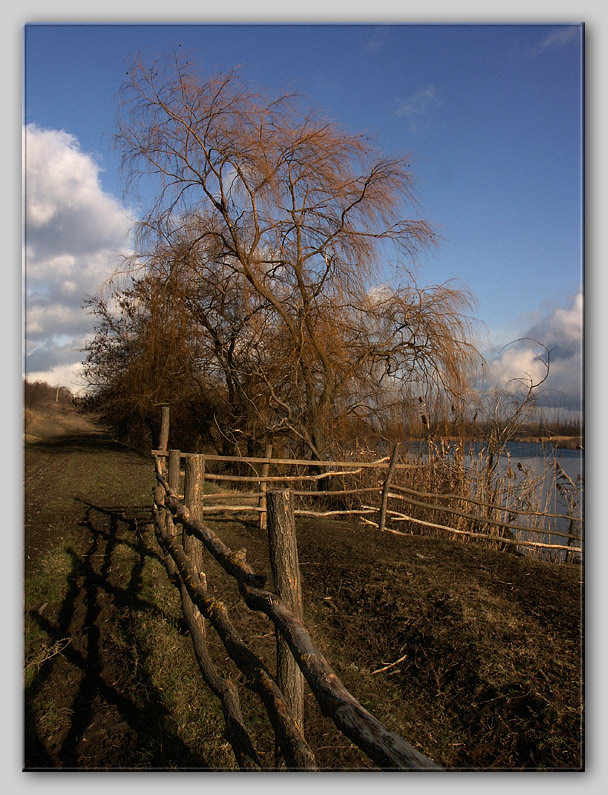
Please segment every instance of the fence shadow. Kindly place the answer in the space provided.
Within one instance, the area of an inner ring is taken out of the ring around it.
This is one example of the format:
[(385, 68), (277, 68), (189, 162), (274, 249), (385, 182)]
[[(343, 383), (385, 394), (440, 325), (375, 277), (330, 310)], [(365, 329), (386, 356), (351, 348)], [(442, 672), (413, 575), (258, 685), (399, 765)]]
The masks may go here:
[[(202, 756), (194, 754), (173, 730), (161, 691), (152, 682), (143, 662), (134, 668), (133, 655), (139, 645), (129, 623), (133, 611), (144, 609), (176, 624), (175, 619), (164, 614), (162, 609), (142, 597), (142, 572), (148, 558), (161, 560), (141, 531), (141, 509), (125, 506), (105, 507), (79, 500), (85, 509), (80, 526), (88, 532), (88, 547), (80, 554), (69, 548), (70, 568), (66, 578), (67, 591), (56, 613), (49, 618), (39, 609), (28, 612), (50, 644), (60, 650), (40, 664), (25, 689), (25, 742), (24, 769), (166, 769), (171, 768), (206, 769), (208, 765)], [(118, 547), (129, 547), (131, 561), (125, 583), (118, 586), (110, 578)], [(50, 686), (53, 690), (53, 706), (57, 715), (55, 722), (47, 717), (42, 730), (40, 702)], [(185, 622), (181, 619), (176, 623), (180, 631), (185, 632)]]

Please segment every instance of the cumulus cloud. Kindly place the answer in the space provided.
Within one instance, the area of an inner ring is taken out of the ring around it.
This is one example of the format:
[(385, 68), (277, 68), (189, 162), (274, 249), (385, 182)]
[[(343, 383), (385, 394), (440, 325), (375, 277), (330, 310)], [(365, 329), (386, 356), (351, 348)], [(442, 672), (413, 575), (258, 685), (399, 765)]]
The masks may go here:
[(545, 361), (549, 350), (549, 374), (539, 391), (538, 404), (542, 406), (580, 410), (582, 399), (583, 347), (583, 294), (578, 293), (568, 308), (556, 308), (530, 327), (521, 339), (503, 349), (495, 359), (489, 363), (485, 386), (496, 386), (500, 388), (515, 388), (518, 383), (538, 383), (546, 373)]
[(116, 199), (103, 191), (99, 181), (100, 166), (90, 154), (82, 152), (76, 138), (65, 131), (43, 129), (28, 124), (24, 129), (25, 172), (25, 341), (26, 371), (29, 377), (77, 388), (83, 344), (92, 327), (94, 319), (81, 307), (85, 298), (98, 292), (100, 285), (114, 270), (121, 254), (127, 253), (131, 221)]

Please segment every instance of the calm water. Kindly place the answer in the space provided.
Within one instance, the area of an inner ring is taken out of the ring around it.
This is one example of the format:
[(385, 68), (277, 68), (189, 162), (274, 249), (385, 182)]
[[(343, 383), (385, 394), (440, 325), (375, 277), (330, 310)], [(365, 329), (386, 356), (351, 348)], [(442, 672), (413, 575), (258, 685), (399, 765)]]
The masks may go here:
[[(500, 457), (500, 465), (504, 470), (510, 464), (513, 468), (519, 463), (533, 474), (539, 474), (548, 469), (552, 470), (556, 462), (572, 480), (582, 479), (584, 475), (584, 452), (580, 450), (561, 449), (548, 444), (544, 445), (534, 442), (509, 442), (506, 446), (506, 453)], [(483, 451), (484, 447), (481, 443), (474, 443), (471, 447), (471, 455), (476, 455)]]
[[(510, 468), (513, 474), (515, 485), (533, 480), (535, 484), (535, 494), (542, 509), (554, 513), (568, 514), (570, 510), (567, 500), (555, 484), (556, 463), (576, 486), (575, 491), (565, 477), (560, 478), (565, 487), (575, 496), (579, 509), (576, 515), (582, 515), (584, 476), (584, 451), (555, 448), (549, 444), (544, 445), (534, 442), (508, 442), (505, 454), (500, 456), (498, 466), (503, 475)], [(483, 442), (471, 442), (467, 448), (468, 454), (465, 458), (465, 465), (471, 466), (486, 449)], [(553, 529), (569, 532), (570, 520), (553, 518), (550, 523)], [(556, 537), (544, 539), (536, 534), (529, 537), (533, 540), (545, 540), (551, 543), (559, 543), (563, 541)], [(412, 452), (418, 452), (424, 455), (426, 448), (424, 442), (411, 446)], [(582, 528), (582, 523), (577, 523), (577, 527)]]

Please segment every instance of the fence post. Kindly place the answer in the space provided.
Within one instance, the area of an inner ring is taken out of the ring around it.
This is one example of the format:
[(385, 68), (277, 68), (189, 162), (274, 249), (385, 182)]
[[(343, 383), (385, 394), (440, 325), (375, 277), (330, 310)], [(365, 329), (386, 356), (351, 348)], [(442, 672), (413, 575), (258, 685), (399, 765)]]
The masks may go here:
[[(161, 405), (161, 425), (159, 433), (158, 448), (159, 451), (166, 451), (168, 446), (170, 419), (170, 407), (167, 405)], [(160, 464), (162, 473), (166, 476), (167, 470), (167, 462), (164, 456), (160, 458)]]
[[(180, 473), (181, 455), (179, 450), (169, 450), (168, 463), (168, 474), (167, 478), (169, 486), (174, 493), (178, 494), (180, 489)], [(167, 512), (167, 529), (168, 535), (172, 538), (177, 538), (177, 529), (170, 512)], [(176, 571), (175, 565), (172, 559), (168, 555), (169, 574), (174, 575)]]
[(386, 477), (382, 490), (381, 503), (379, 515), (378, 527), (381, 532), (385, 530), (386, 515), (387, 507), (388, 495), (390, 488), (390, 484), (397, 461), (397, 457), (399, 448), (399, 444), (398, 442), (394, 444)]
[(159, 434), (159, 450), (166, 451), (168, 446), (170, 419), (170, 407), (164, 404), (161, 408), (161, 426)]
[[(268, 526), (270, 559), (276, 592), (283, 603), (301, 620), (303, 619), (302, 594), (293, 509), (293, 494), (291, 490), (272, 490), (267, 493)], [(277, 681), (290, 707), (292, 717), (303, 732), (304, 706), (304, 681), (303, 676), (286, 643), (277, 631)]]
[(181, 455), (181, 451), (173, 449), (169, 451), (168, 464), (168, 478), (169, 487), (177, 494), (179, 493), (180, 479)]
[[(573, 519), (570, 518), (568, 531), (569, 535), (566, 541), (566, 545), (569, 547), (572, 547), (574, 543), (575, 527), (574, 528), (575, 523)], [(572, 562), (573, 558), (573, 553), (569, 550), (565, 552), (564, 561), (567, 564)]]
[[(204, 456), (200, 454), (185, 455), (184, 464), (185, 473), (184, 490), (184, 503), (189, 510), (193, 518), (202, 520), (204, 474), (205, 470)], [(203, 559), (203, 543), (190, 533), (185, 530), (183, 544), (185, 553), (189, 557), (197, 576), (202, 571)], [(204, 618), (200, 613), (197, 607), (193, 606), (198, 624), (204, 637), (205, 635), (205, 627)]]
[[(260, 488), (262, 495), (259, 499), (259, 505), (260, 509), (259, 518), (259, 527), (262, 531), (267, 529), (267, 501), (266, 497), (267, 487), (267, 481), (263, 480), (261, 483)], [(269, 463), (263, 463), (261, 471), (261, 476), (264, 478), (268, 477), (269, 471)], [(265, 452), (265, 458), (270, 459), (272, 455), (272, 444), (267, 444)]]

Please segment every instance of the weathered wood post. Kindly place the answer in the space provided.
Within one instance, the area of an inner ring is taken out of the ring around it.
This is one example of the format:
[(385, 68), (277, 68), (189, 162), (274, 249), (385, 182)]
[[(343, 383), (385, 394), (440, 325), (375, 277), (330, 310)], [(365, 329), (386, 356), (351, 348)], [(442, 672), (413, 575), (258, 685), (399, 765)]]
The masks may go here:
[[(184, 503), (194, 519), (202, 520), (204, 473), (205, 469), (204, 458), (203, 454), (190, 454), (185, 456), (184, 463), (185, 478), (184, 485)], [(190, 533), (185, 531), (183, 544), (185, 553), (189, 557), (193, 567), (198, 576), (202, 571), (203, 561), (203, 543)], [(203, 635), (205, 635), (205, 627), (204, 618), (194, 605), (197, 622)]]
[(394, 444), (385, 481), (383, 485), (379, 515), (378, 525), (381, 532), (385, 530), (386, 517), (388, 497), (392, 477), (396, 466), (399, 447), (399, 443), (398, 442)]
[[(175, 494), (179, 494), (180, 478), (181, 452), (173, 449), (169, 451), (168, 462), (168, 473), (167, 478), (169, 486)], [(166, 530), (169, 536), (174, 539), (177, 537), (177, 529), (170, 511), (166, 511)], [(174, 561), (167, 555), (167, 562), (168, 572), (171, 577), (175, 576), (177, 570)]]
[(168, 464), (168, 478), (169, 487), (177, 494), (179, 493), (181, 460), (181, 451), (173, 449), (169, 451)]
[[(261, 509), (259, 515), (259, 526), (261, 530), (267, 530), (267, 501), (266, 497), (267, 489), (267, 480), (262, 480), (260, 487), (262, 494), (259, 499), (259, 508)], [(262, 465), (261, 474), (262, 478), (267, 478), (269, 473), (269, 463), (267, 462)], [(272, 455), (272, 444), (267, 444), (265, 452), (265, 458), (270, 459)]]
[[(270, 559), (276, 592), (285, 605), (291, 609), (298, 619), (303, 620), (302, 593), (293, 508), (293, 494), (291, 490), (272, 490), (267, 493), (268, 526)], [(287, 700), (293, 718), (303, 733), (304, 707), (304, 678), (287, 645), (277, 631), (277, 682)]]
[(170, 409), (169, 405), (161, 405), (161, 424), (159, 436), (158, 450), (167, 451), (168, 444), (170, 423)]
[[(567, 539), (566, 544), (568, 547), (572, 547), (574, 543), (575, 537), (575, 523), (573, 518), (571, 516), (569, 523), (569, 527), (568, 531), (569, 535)], [(573, 553), (568, 549), (565, 554), (564, 560), (566, 564), (571, 563), (574, 558)]]

